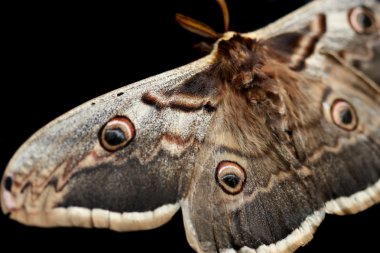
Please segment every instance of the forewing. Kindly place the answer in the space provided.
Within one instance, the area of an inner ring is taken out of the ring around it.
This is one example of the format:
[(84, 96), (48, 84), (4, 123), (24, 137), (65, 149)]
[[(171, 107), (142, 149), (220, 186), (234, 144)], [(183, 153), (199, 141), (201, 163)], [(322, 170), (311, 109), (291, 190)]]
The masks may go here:
[[(297, 33), (303, 30), (306, 24), (314, 24), (311, 28), (314, 32), (319, 33), (322, 23), (314, 22), (317, 16), (324, 16), (324, 21), (323, 25), (324, 35), (318, 42), (317, 49), (328, 51), (339, 56), (344, 63), (360, 71), (380, 86), (380, 78), (378, 68), (380, 61), (380, 2), (376, 0), (345, 0), (341, 1), (329, 0), (322, 0), (320, 1), (314, 1), (266, 27), (257, 31), (247, 34), (253, 38), (257, 38), (268, 39), (288, 33)], [(309, 62), (309, 73), (320, 73), (319, 64), (321, 59), (317, 57), (310, 57)], [(361, 28), (360, 24), (367, 25), (367, 29)]]
[[(169, 220), (179, 208), (179, 202), (187, 188), (187, 184), (200, 142), (204, 137), (204, 131), (211, 116), (210, 110), (204, 109), (209, 97), (213, 91), (211, 86), (209, 90), (188, 89), (194, 85), (187, 81), (209, 66), (210, 57), (179, 68), (119, 89), (83, 104), (55, 120), (34, 134), (17, 152), (9, 163), (3, 177), (2, 206), (4, 212), (11, 212), (11, 217), (23, 223), (41, 226), (69, 226), (102, 227), (121, 231), (154, 228)], [(118, 144), (115, 134), (128, 131), (128, 142), (125, 146), (115, 150), (104, 142), (104, 138), (108, 138), (111, 144)], [(111, 130), (108, 137), (101, 135), (109, 125)], [(121, 126), (114, 131), (112, 125), (114, 121)]]

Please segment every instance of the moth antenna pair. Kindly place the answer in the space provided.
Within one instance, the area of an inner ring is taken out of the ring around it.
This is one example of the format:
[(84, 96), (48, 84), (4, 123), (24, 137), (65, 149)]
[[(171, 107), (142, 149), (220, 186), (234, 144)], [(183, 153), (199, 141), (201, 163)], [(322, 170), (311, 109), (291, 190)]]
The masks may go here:
[[(216, 40), (220, 38), (222, 34), (217, 32), (212, 28), (204, 23), (184, 15), (179, 13), (176, 13), (176, 22), (180, 24), (183, 28), (191, 32), (199, 35), (206, 38), (211, 38)], [(229, 28), (229, 14), (227, 5), (225, 1), (226, 0), (216, 0), (216, 1), (221, 9), (223, 15), (224, 27), (224, 31), (227, 32)]]

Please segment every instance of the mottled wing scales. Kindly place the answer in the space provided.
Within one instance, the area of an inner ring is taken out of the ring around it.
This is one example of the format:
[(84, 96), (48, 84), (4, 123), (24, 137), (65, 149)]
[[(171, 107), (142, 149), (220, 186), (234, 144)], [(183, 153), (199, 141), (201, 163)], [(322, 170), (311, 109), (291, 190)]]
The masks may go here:
[[(41, 226), (76, 226), (109, 228), (120, 231), (154, 228), (168, 221), (179, 208), (179, 201), (187, 190), (187, 182), (194, 164), (197, 150), (204, 135), (204, 130), (208, 123), (211, 114), (205, 110), (190, 110), (194, 106), (207, 100), (207, 94), (186, 94), (186, 101), (177, 86), (185, 85), (188, 79), (209, 67), (210, 56), (178, 69), (142, 81), (125, 87), (88, 102), (54, 121), (32, 136), (19, 150), (10, 162), (4, 176), (11, 183), (6, 189), (2, 189), (2, 207), (4, 212), (11, 212), (11, 217), (23, 223)], [(103, 148), (100, 142), (104, 141), (99, 133), (108, 122), (122, 118), (132, 123), (124, 127), (131, 128), (131, 140), (127, 146), (114, 152)], [(146, 103), (146, 94), (159, 94), (156, 105)], [(171, 106), (158, 106), (159, 102)]]
[[(289, 33), (298, 33), (305, 28), (305, 24), (313, 23), (317, 25), (316, 18), (320, 15), (326, 16), (325, 23), (325, 32), (318, 44), (318, 48), (328, 51), (339, 54), (341, 59), (358, 70), (362, 72), (380, 86), (380, 73), (377, 69), (380, 62), (380, 5), (378, 0), (344, 0), (340, 1), (328, 0), (321, 1), (314, 1), (262, 29), (246, 34), (252, 38), (256, 38), (269, 39)], [(350, 15), (355, 8), (363, 8), (369, 10), (372, 16), (373, 20), (374, 31), (370, 33), (359, 33), (353, 29), (351, 22)], [(319, 65), (321, 59), (318, 57), (310, 57), (308, 67), (310, 72), (316, 73), (320, 72)]]
[[(217, 43), (211, 55), (193, 63), (120, 89), (88, 102), (52, 122), (35, 134), (18, 150), (6, 169), (1, 190), (3, 212), (11, 212), (11, 217), (23, 223), (41, 226), (74, 226), (108, 228), (119, 231), (125, 231), (154, 228), (168, 221), (181, 206), (188, 240), (197, 252), (251, 253), (256, 252), (292, 252), (309, 241), (326, 214), (347, 214), (361, 211), (380, 201), (380, 102), (378, 61), (379, 57), (379, 0), (319, 0), (312, 3), (268, 27), (253, 33), (243, 34), (227, 33)], [(363, 33), (359, 24), (352, 24), (351, 14), (364, 11), (371, 21), (376, 21), (376, 27)]]
[(299, 31), (280, 34), (271, 38), (266, 42), (273, 51), (274, 57), (282, 59), (282, 61), (289, 65), (289, 67), (295, 70), (300, 70), (306, 67), (306, 61), (309, 56), (313, 54), (317, 44), (326, 31), (326, 15), (320, 14), (315, 16), (310, 25)]
[[(310, 30), (305, 30), (305, 34), (286, 34), (264, 41), (258, 41), (235, 37), (218, 44), (219, 62), (214, 63), (224, 71), (224, 75), (206, 74), (220, 77), (222, 95), (211, 122), (197, 162), (187, 198), (182, 203), (187, 236), (193, 248), (199, 252), (292, 252), (309, 241), (326, 213), (343, 214), (356, 213), (380, 201), (380, 164), (379, 113), (380, 99), (372, 84), (357, 71), (353, 71), (330, 55), (315, 56), (323, 60), (319, 67), (321, 74), (314, 75), (305, 68), (294, 68), (291, 53), (301, 52), (299, 58), (306, 64), (317, 46), (323, 35), (320, 31), (317, 36), (310, 35)], [(224, 161), (231, 161), (241, 166), (246, 171), (246, 182), (243, 191), (235, 195), (229, 195), (216, 183), (209, 185), (215, 180), (217, 168)], [(359, 117), (359, 124), (354, 131), (343, 130), (331, 120), (331, 108), (336, 99), (349, 100)], [(290, 45), (276, 46), (287, 41)], [(240, 68), (229, 67), (228, 62)], [(222, 71), (216, 67), (213, 71)], [(303, 43), (305, 35), (307, 43)]]

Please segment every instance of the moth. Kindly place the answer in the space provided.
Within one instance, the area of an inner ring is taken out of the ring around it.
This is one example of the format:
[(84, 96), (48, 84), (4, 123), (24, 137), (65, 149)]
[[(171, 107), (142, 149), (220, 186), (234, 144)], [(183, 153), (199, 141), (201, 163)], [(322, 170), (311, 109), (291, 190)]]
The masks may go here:
[(127, 86), (90, 101), (57, 119), (33, 135), (17, 152), (9, 163), (4, 173), (1, 190), (2, 210), (14, 219), (25, 224), (49, 227), (54, 226), (72, 226), (106, 228), (119, 231), (127, 231), (155, 228), (167, 222), (177, 211), (181, 210), (189, 244), (198, 252), (292, 252), (309, 241), (326, 214), (347, 214), (359, 212), (380, 201), (380, 98), (378, 69), (379, 65), (380, 1), (340, 1), (324, 0), (313, 2), (263, 29), (247, 34), (227, 33), (216, 43), (210, 55), (185, 66)]

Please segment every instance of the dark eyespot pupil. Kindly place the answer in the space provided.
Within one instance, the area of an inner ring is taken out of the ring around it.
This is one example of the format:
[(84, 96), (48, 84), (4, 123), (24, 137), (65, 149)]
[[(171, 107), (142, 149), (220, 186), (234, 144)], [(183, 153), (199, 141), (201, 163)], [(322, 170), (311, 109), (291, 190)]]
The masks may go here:
[(11, 177), (7, 176), (9, 177), (6, 177), (4, 184), (5, 190), (10, 191), (11, 191), (12, 185), (13, 185), (13, 181)]
[(372, 21), (370, 17), (367, 16), (369, 15), (362, 13), (361, 14), (357, 16), (358, 23), (364, 28), (368, 28), (372, 26)]
[(223, 175), (222, 179), (225, 184), (232, 188), (235, 188), (240, 182), (240, 178), (233, 174), (229, 174), (224, 176)]
[(343, 124), (351, 124), (353, 119), (353, 116), (350, 110), (348, 108), (346, 109), (341, 111), (340, 113), (340, 117)]
[(115, 128), (113, 129), (106, 129), (105, 132), (105, 139), (109, 145), (115, 146), (120, 144), (126, 140), (125, 136), (123, 132), (120, 128)]

